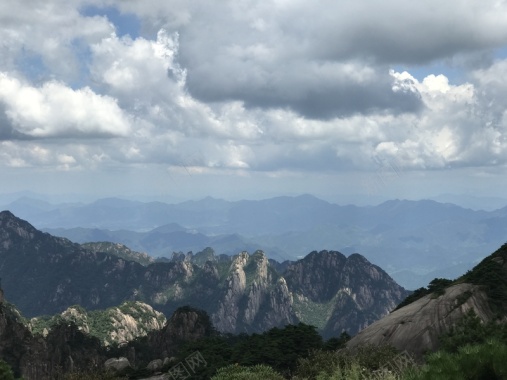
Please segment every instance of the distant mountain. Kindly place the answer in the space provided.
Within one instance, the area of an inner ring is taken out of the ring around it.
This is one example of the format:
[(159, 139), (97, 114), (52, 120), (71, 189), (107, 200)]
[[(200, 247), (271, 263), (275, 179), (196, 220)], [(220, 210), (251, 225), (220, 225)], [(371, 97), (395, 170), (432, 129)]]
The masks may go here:
[(113, 243), (126, 245), (132, 249), (144, 252), (149, 252), (151, 256), (160, 257), (158, 256), (169, 257), (174, 252), (198, 252), (212, 245), (219, 252), (231, 255), (243, 251), (254, 251), (258, 249), (268, 251), (271, 258), (284, 261), (288, 256), (278, 249), (257, 244), (254, 240), (235, 234), (216, 235), (208, 236), (191, 229), (187, 229), (175, 223), (171, 223), (146, 232), (138, 232), (123, 230), (111, 231), (107, 230), (79, 228), (65, 229), (44, 229), (44, 231), (56, 236), (64, 237), (74, 242), (84, 244), (107, 241)]
[[(381, 317), (402, 300), (409, 293), (398, 285), (382, 270), (357, 254), (348, 258), (338, 252), (329, 251), (315, 252), (296, 262), (273, 267), (262, 250), (250, 255), (246, 251), (234, 256), (216, 256), (210, 248), (194, 254), (176, 255), (170, 262), (156, 262), (145, 266), (125, 258), (133, 253), (121, 248), (122, 259), (117, 252), (106, 253), (99, 250), (100, 245), (89, 250), (78, 244), (42, 232), (7, 211), (0, 212), (0, 271), (3, 287), (23, 313), (29, 317), (45, 314), (61, 313), (70, 306), (78, 304), (89, 310), (109, 308), (127, 300), (144, 302), (169, 315), (180, 306), (192, 305), (208, 311), (215, 327), (222, 331), (238, 333), (260, 331), (298, 321), (309, 322), (318, 321), (321, 329), (328, 335), (348, 331), (353, 334), (372, 321)], [(285, 268), (286, 272), (280, 273), (274, 268)], [(105, 244), (104, 250), (115, 248)]]
[(493, 211), (505, 207), (507, 204), (507, 198), (493, 197), (483, 197), (468, 195), (460, 194), (462, 195), (450, 194), (443, 194), (436, 196), (432, 197), (431, 199), (441, 203), (452, 203), (458, 205), (462, 207), (469, 208), (476, 210), (480, 210)]
[(86, 249), (95, 253), (104, 252), (118, 257), (123, 259), (127, 261), (133, 261), (138, 263), (144, 266), (146, 266), (155, 262), (154, 258), (145, 253), (133, 251), (126, 246), (122, 244), (107, 242), (95, 242), (93, 243), (88, 243), (82, 244), (82, 247)]
[(79, 243), (105, 241), (124, 244), (134, 250), (148, 253), (153, 256), (169, 256), (174, 252), (197, 252), (211, 245), (221, 253), (234, 254), (243, 250), (251, 252), (260, 248), (270, 257), (279, 261), (299, 259), (311, 251), (324, 249), (335, 250), (349, 254), (359, 252), (371, 261), (385, 269), (401, 284), (409, 289), (415, 289), (425, 284), (433, 272), (440, 271), (445, 278), (456, 274), (456, 268), (471, 268), (483, 258), (480, 252), (490, 252), (505, 242), (507, 234), (507, 207), (490, 211), (475, 210), (429, 200), (414, 201), (392, 200), (373, 206), (336, 205), (308, 195), (294, 197), (278, 197), (264, 200), (232, 202), (211, 198), (174, 204), (129, 201), (115, 198), (102, 199), (88, 204), (50, 204), (25, 197), (5, 206), (47, 232)]
[(437, 350), (440, 344), (439, 337), (443, 334), (448, 333), (471, 309), (484, 322), (495, 321), (499, 323), (505, 323), (507, 314), (507, 244), (503, 244), (501, 248), (483, 260), (471, 270), (454, 281), (437, 280), (424, 289), (420, 289), (403, 302), (403, 306), (359, 332), (347, 345), (352, 348), (365, 343), (377, 344), (391, 344), (401, 351), (405, 350), (418, 358), (422, 358), (423, 354)]

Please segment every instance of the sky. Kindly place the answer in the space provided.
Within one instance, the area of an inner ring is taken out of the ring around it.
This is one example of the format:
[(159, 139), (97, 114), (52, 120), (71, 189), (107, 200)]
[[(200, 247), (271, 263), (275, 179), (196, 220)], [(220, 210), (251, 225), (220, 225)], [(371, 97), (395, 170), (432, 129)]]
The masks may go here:
[(370, 203), (393, 198), (419, 199), (445, 194), (485, 197), (503, 197), (507, 176), (507, 0), (427, 0), (420, 2), (401, 0), (313, 0), (216, 1), (200, 0), (1, 0), (0, 15), (0, 193), (31, 191), (43, 194), (194, 199), (210, 196), (227, 199), (257, 199), (280, 195), (311, 194), (340, 203)]

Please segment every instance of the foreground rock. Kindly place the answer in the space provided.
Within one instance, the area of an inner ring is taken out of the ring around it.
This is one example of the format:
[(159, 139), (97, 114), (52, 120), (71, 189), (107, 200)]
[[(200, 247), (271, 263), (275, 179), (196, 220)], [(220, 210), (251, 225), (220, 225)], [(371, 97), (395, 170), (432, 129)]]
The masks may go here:
[(372, 344), (377, 345), (388, 344), (392, 345), (401, 351), (405, 350), (418, 359), (422, 359), (425, 353), (437, 350), (439, 346), (439, 336), (449, 331), (472, 308), (482, 321), (487, 322), (494, 318), (494, 314), (489, 307), (487, 295), (478, 286), (464, 283), (451, 286), (447, 289), (444, 294), (436, 297), (432, 293), (392, 313), (364, 329), (347, 343), (347, 347), (354, 348), (361, 344)]
[(112, 371), (121, 373), (122, 372), (131, 367), (130, 363), (128, 359), (124, 357), (119, 357), (121, 358), (112, 358), (107, 360), (104, 364), (106, 371)]

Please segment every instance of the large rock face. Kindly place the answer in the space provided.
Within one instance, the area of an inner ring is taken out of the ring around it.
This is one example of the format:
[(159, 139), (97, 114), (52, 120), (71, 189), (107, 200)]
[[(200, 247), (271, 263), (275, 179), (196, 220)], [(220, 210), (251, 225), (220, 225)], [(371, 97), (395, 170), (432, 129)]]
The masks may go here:
[[(339, 252), (329, 251), (313, 252), (303, 259), (289, 266), (285, 274), (288, 286), (296, 300), (296, 308), (298, 317), (305, 322), (315, 325), (323, 330), (324, 336), (329, 337), (346, 330), (350, 334), (355, 334), (363, 328), (387, 314), (399, 304), (409, 293), (388, 276), (383, 270), (367, 261), (363, 256), (356, 254), (346, 257)], [(321, 314), (310, 312), (317, 309)]]
[(292, 307), (292, 299), (285, 280), (269, 267), (269, 263), (266, 256), (259, 251), (251, 256), (244, 252), (238, 255), (232, 260), (224, 291), (219, 300), (217, 309), (212, 315), (213, 324), (218, 330), (228, 332), (249, 332), (270, 329), (268, 328), (294, 323), (298, 320)]
[[(384, 315), (406, 296), (407, 292), (393, 281), (386, 273), (357, 254), (346, 257), (340, 253), (331, 251), (313, 252), (303, 259), (291, 264), (273, 265), (261, 250), (251, 254), (243, 252), (233, 257), (216, 256), (210, 248), (196, 254), (176, 255), (171, 262), (156, 262), (146, 266), (121, 258), (134, 254), (126, 248), (102, 244), (88, 245), (92, 251), (72, 242), (39, 231), (26, 222), (6, 211), (0, 213), (0, 275), (10, 298), (27, 317), (60, 313), (72, 305), (80, 305), (87, 310), (104, 309), (117, 305), (127, 300), (144, 302), (169, 316), (181, 306), (190, 305), (205, 310), (218, 330), (231, 333), (256, 332), (300, 321), (317, 326), (327, 337), (346, 331), (352, 334)], [(100, 252), (101, 247), (114, 253)]]
[(439, 346), (439, 336), (449, 331), (469, 310), (473, 309), (479, 318), (485, 322), (492, 320), (494, 315), (489, 306), (486, 294), (478, 286), (464, 283), (451, 286), (441, 296), (428, 295), (394, 312), (372, 324), (363, 330), (348, 342), (348, 347), (353, 348), (361, 344), (369, 343), (377, 345), (384, 344), (390, 344), (400, 350), (406, 350), (417, 358), (421, 358), (427, 352), (435, 351)]
[(497, 322), (504, 323), (507, 312), (507, 243), (483, 260), (475, 267), (446, 287), (438, 289), (428, 287), (426, 293), (431, 292), (423, 297), (424, 292), (420, 292), (420, 298), (412, 296), (415, 301), (411, 302), (364, 329), (348, 343), (349, 348), (365, 343), (380, 344), (384, 343), (391, 344), (401, 350), (406, 350), (420, 359), (425, 352), (437, 350), (439, 346), (439, 336), (448, 332), (468, 311), (473, 310), (478, 317), (484, 322), (488, 322), (498, 317), (503, 317)]
[(197, 340), (211, 335), (214, 330), (209, 317), (206, 313), (200, 310), (189, 307), (183, 307), (176, 310), (167, 323), (164, 328), (158, 331), (149, 332), (148, 339), (156, 357), (167, 357), (175, 354), (179, 346), (184, 343)]

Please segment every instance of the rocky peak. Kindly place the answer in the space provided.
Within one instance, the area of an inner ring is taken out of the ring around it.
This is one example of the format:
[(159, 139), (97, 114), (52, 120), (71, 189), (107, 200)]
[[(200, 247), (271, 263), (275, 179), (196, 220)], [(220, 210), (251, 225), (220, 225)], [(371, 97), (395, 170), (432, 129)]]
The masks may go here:
[[(304, 322), (315, 325), (321, 329), (326, 337), (338, 335), (343, 331), (353, 334), (385, 315), (407, 296), (408, 292), (397, 284), (392, 278), (380, 268), (372, 264), (365, 258), (357, 253), (347, 257), (336, 251), (313, 252), (306, 257), (289, 265), (284, 275), (294, 300), (294, 308), (298, 317)], [(317, 315), (311, 310), (319, 310)]]
[(10, 211), (2, 211), (0, 214), (0, 247), (7, 249), (11, 246), (14, 240), (31, 240), (35, 237), (37, 233), (41, 235), (41, 232), (37, 231), (33, 226), (26, 222), (20, 219), (15, 217)]
[(324, 250), (320, 252), (315, 251), (311, 253), (304, 258), (289, 265), (284, 275), (288, 285), (292, 291), (303, 295), (313, 301), (322, 302), (331, 300), (340, 287), (339, 278), (345, 265), (347, 259), (341, 252)]
[(154, 331), (149, 334), (149, 340), (153, 346), (155, 352), (161, 357), (166, 357), (174, 354), (181, 344), (203, 338), (211, 335), (214, 331), (211, 321), (207, 313), (201, 310), (186, 306), (176, 310), (163, 328), (158, 331)]

